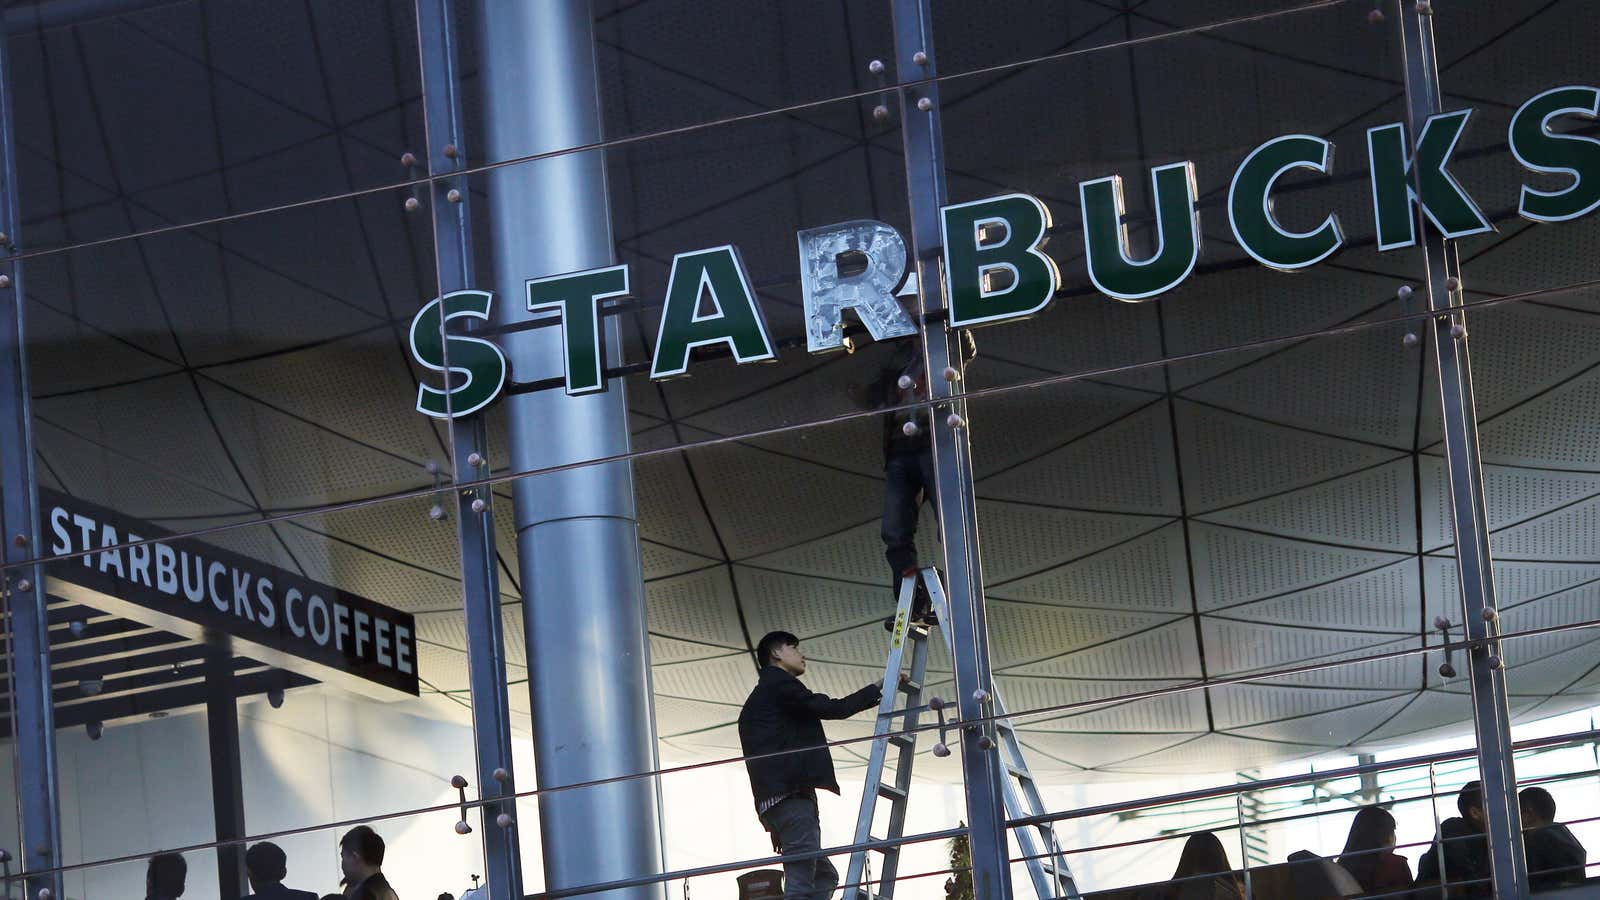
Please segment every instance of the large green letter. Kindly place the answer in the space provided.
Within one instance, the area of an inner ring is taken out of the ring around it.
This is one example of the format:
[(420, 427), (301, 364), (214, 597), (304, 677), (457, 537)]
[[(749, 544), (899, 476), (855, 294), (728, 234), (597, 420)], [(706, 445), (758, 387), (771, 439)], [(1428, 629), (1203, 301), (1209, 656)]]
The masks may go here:
[[(422, 367), (447, 375), (446, 389), (441, 390), (426, 384), (419, 384), (416, 409), (436, 419), (464, 416), (479, 411), (499, 394), (507, 374), (506, 361), (499, 347), (486, 339), (460, 335), (443, 335), (444, 324), (459, 317), (488, 320), (492, 302), (492, 293), (476, 290), (463, 290), (447, 294), (424, 305), (414, 317), (410, 331), (410, 348), (413, 356)], [(448, 376), (465, 376), (460, 380), (453, 380)]]
[[(767, 328), (735, 246), (724, 246), (678, 254), (674, 257), (651, 370), (652, 380), (684, 374), (692, 348), (718, 344), (728, 345), (738, 363), (775, 359)], [(715, 311), (702, 317), (699, 310), (702, 295), (707, 295)]]
[[(1061, 281), (1055, 262), (1041, 250), (1050, 224), (1049, 210), (1036, 198), (1019, 193), (947, 206), (941, 210), (941, 226), (948, 297), (948, 327), (954, 329), (1025, 317), (1036, 313), (1050, 302)], [(997, 287), (992, 276), (1001, 271), (1009, 273), (1009, 282)]]
[(1571, 115), (1593, 120), (1600, 116), (1600, 89), (1586, 86), (1566, 86), (1548, 90), (1530, 99), (1519, 108), (1509, 127), (1509, 143), (1513, 154), (1522, 165), (1536, 172), (1571, 175), (1573, 183), (1562, 191), (1548, 192), (1522, 186), (1519, 212), (1523, 217), (1540, 222), (1560, 222), (1577, 218), (1600, 208), (1600, 141), (1590, 137), (1552, 132), (1548, 123), (1558, 116)]
[(1248, 254), (1266, 266), (1286, 271), (1303, 268), (1322, 261), (1339, 249), (1344, 240), (1336, 215), (1331, 214), (1313, 231), (1301, 233), (1287, 231), (1274, 217), (1271, 192), (1277, 180), (1291, 169), (1306, 168), (1328, 175), (1331, 167), (1332, 143), (1319, 137), (1298, 134), (1277, 137), (1259, 146), (1238, 167), (1230, 187), (1228, 204), (1230, 225), (1236, 240)]
[(1080, 200), (1089, 276), (1100, 292), (1122, 301), (1140, 301), (1177, 287), (1191, 272), (1198, 257), (1201, 237), (1193, 164), (1187, 161), (1151, 169), (1157, 230), (1155, 254), (1143, 261), (1135, 261), (1129, 257), (1127, 232), (1122, 222), (1125, 210), (1120, 176), (1110, 176), (1079, 184)]
[(1458, 238), (1494, 230), (1479, 208), (1446, 168), (1473, 111), (1469, 109), (1429, 116), (1418, 138), (1414, 158), (1407, 154), (1404, 125), (1398, 123), (1370, 128), (1367, 133), (1372, 193), (1380, 252), (1416, 244), (1413, 205), (1418, 203), (1439, 232), (1447, 238)]
[(553, 309), (560, 312), (565, 351), (566, 394), (576, 395), (606, 390), (606, 383), (603, 377), (598, 305), (602, 299), (626, 296), (629, 292), (628, 266), (624, 264), (605, 268), (526, 281), (527, 308), (530, 312)]

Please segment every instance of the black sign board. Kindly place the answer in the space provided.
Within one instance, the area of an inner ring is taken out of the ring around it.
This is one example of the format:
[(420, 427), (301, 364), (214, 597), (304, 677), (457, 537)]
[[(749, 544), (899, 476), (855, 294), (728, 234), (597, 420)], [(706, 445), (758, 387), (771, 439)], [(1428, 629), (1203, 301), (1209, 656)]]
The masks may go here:
[[(359, 681), (418, 695), (414, 616), (260, 561), (191, 539), (171, 537), (165, 529), (48, 489), (40, 489), (41, 513), (50, 555), (98, 551), (46, 565), (50, 592), (89, 606), (201, 639), (224, 635), (237, 645), (235, 653), (328, 681)], [(114, 545), (137, 541), (149, 542), (110, 550)]]

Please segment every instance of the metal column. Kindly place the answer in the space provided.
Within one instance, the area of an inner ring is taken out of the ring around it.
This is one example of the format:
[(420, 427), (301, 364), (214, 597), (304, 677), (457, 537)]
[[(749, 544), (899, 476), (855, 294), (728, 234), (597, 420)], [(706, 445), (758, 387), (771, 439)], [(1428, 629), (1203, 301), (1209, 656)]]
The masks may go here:
[[(2, 587), (10, 614), (6, 637), (14, 699), (11, 730), (15, 743), (21, 858), (24, 873), (59, 866), (60, 837), (51, 677), (46, 612), (40, 566), (26, 566), (6, 570)], [(25, 348), (25, 309), (21, 263), (9, 260), (0, 262), (0, 523), (5, 563), (15, 565), (38, 555), (38, 513), (29, 382)], [(0, 28), (0, 234), (0, 257), (16, 252), (20, 220), (8, 38)], [(59, 872), (27, 878), (27, 897), (37, 898), (43, 889), (60, 898), (61, 882)]]
[[(656, 766), (646, 627), (631, 464), (619, 462), (528, 477), (513, 482), (538, 782), (541, 788), (647, 772)], [(602, 138), (590, 3), (585, 0), (481, 0), (479, 77), (484, 87), (488, 158), (495, 161), (583, 145)], [(501, 323), (529, 319), (522, 290), (530, 278), (610, 265), (613, 254), (603, 155), (591, 150), (493, 170), (487, 182)], [(661, 872), (658, 784), (650, 777), (542, 797), (539, 801), (546, 881), (550, 890)], [(616, 379), (601, 393), (572, 397), (557, 389), (509, 396), (506, 400), (512, 469), (530, 471), (622, 453), (630, 448), (623, 383)], [(541, 328), (514, 333), (502, 342), (514, 372), (524, 381), (561, 373), (561, 328)], [(607, 363), (615, 366), (621, 345), (615, 318), (607, 318), (604, 335)], [(664, 883), (608, 893), (617, 896), (664, 898)]]
[[(208, 647), (203, 664), (206, 698), (206, 713), (215, 834), (217, 842), (240, 840), (246, 836), (242, 783), (242, 769), (236, 696), (232, 656), (225, 646)], [(218, 846), (217, 861), (220, 900), (232, 900), (251, 894), (245, 879), (244, 844), (237, 843)]]
[[(491, 489), (456, 491), (455, 515), (458, 524), (478, 790), (483, 799), (515, 797), (505, 653)], [(457, 20), (453, 0), (417, 0), (417, 18), (429, 173), (440, 174), (458, 170), (465, 166), (466, 148), (457, 42)], [(432, 181), (430, 203), (439, 290), (441, 294), (475, 287), (469, 183), (463, 178)], [(515, 824), (503, 829), (496, 823), (500, 811), (516, 815), (515, 799), (482, 808), (481, 826), (488, 900), (520, 900), (524, 896), (520, 846)], [(482, 414), (450, 420), (453, 476), (457, 482), (477, 480), (489, 474), (487, 429)], [(473, 502), (483, 500), (482, 512), (474, 511)]]
[[(951, 412), (966, 420), (964, 400), (932, 411), (931, 433), (938, 486), (938, 509), (950, 606), (950, 638), (960, 716), (966, 720), (990, 713), (990, 705), (977, 699), (979, 690), (993, 694), (969, 439), (965, 427), (952, 427), (947, 418)], [(946, 199), (938, 84), (928, 83), (899, 91), (914, 259), (927, 333), (925, 369), (931, 395), (936, 399), (959, 391), (963, 378), (948, 381), (938, 375), (950, 366), (960, 374), (964, 363), (954, 334), (928, 322), (928, 314), (943, 309), (940, 211)], [(1005, 900), (1012, 895), (999, 753), (979, 747), (976, 730), (964, 729), (961, 750), (975, 894), (979, 900)], [(937, 74), (929, 0), (893, 0), (896, 70), (900, 82), (932, 78)], [(918, 107), (923, 99), (929, 102), (926, 111)]]
[[(1484, 498), (1465, 313), (1457, 311), (1433, 316), (1433, 337), (1438, 368), (1451, 501), (1466, 635), (1476, 642), (1468, 656), (1487, 835), (1492, 862), (1494, 897), (1525, 898), (1529, 890), (1513, 762), (1506, 683), (1493, 617), (1496, 603)], [(1395, 5), (1402, 30), (1409, 133), (1413, 142), (1428, 117), (1442, 110), (1430, 13), (1418, 12), (1414, 4), (1398, 0)], [(1415, 210), (1427, 272), (1426, 292), (1430, 309), (1446, 308), (1459, 302), (1460, 263), (1455, 244), (1441, 237), (1419, 207)]]

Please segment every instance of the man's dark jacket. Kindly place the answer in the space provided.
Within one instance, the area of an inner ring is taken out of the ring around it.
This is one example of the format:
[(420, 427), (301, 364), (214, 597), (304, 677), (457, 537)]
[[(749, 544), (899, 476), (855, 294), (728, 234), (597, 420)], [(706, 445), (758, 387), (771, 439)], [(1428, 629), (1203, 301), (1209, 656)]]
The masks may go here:
[[(755, 803), (806, 789), (822, 789), (840, 793), (822, 725), (823, 719), (843, 719), (874, 706), (881, 700), (881, 687), (872, 684), (838, 700), (806, 689), (795, 676), (774, 665), (761, 669), (758, 683), (747, 699), (739, 716), (739, 732), (743, 754), (747, 757), (761, 756), (765, 758), (745, 760)], [(764, 756), (791, 750), (799, 751), (775, 756)]]
[[(1452, 885), (1460, 885), (1450, 888), (1449, 897), (1487, 897), (1492, 895), (1492, 886), (1488, 883), (1491, 873), (1487, 841), (1484, 834), (1463, 818), (1453, 817), (1442, 821), (1439, 830), (1438, 841), (1423, 854), (1419, 861), (1417, 883), (1447, 881)], [(1438, 851), (1442, 843), (1445, 867), (1443, 880), (1440, 874)], [(1425, 897), (1440, 896), (1435, 892), (1418, 892), (1412, 896)], [(1461, 885), (1469, 880), (1477, 883)]]
[(1565, 825), (1553, 823), (1546, 826), (1530, 829), (1523, 833), (1530, 884), (1535, 890), (1567, 884), (1583, 882), (1585, 876), (1586, 850)]
[(358, 883), (347, 888), (345, 892), (345, 900), (398, 900), (397, 895), (385, 877), (381, 872), (377, 872)]
[(246, 896), (243, 900), (318, 900), (318, 895), (312, 892), (287, 888), (280, 882), (258, 886), (254, 893)]

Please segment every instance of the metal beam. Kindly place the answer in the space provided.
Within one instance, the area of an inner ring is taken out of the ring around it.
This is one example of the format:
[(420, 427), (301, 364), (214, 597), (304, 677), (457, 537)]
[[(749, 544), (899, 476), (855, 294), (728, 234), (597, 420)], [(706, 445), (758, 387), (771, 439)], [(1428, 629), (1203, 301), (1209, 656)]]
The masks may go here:
[[(14, 715), (17, 801), (22, 846), (19, 856), (25, 874), (60, 865), (60, 837), (47, 608), (41, 566), (25, 564), (39, 554), (38, 505), (26, 346), (25, 308), (21, 262), (11, 259), (0, 262), (0, 545), (8, 568), (0, 585), (10, 615), (4, 647), (13, 663), (10, 674), (16, 707)], [(9, 35), (0, 30), (0, 235), (0, 254), (10, 253), (17, 245), (20, 222), (15, 133), (16, 115), (11, 83)], [(27, 897), (61, 896), (61, 878), (58, 871), (26, 878)]]
[[(1506, 682), (1494, 617), (1496, 604), (1483, 486), (1465, 312), (1440, 312), (1431, 319), (1440, 387), (1441, 407), (1464, 624), (1467, 637), (1474, 641), (1468, 659), (1488, 843), (1493, 871), (1494, 896), (1509, 899), (1526, 897), (1529, 889), (1514, 769)], [(1431, 14), (1417, 11), (1415, 3), (1395, 0), (1394, 7), (1402, 31), (1409, 140), (1412, 144), (1429, 116), (1442, 111)], [(1418, 204), (1414, 210), (1426, 267), (1425, 291), (1430, 310), (1440, 310), (1460, 303), (1460, 263), (1455, 243), (1441, 236)]]
[[(208, 648), (204, 663), (204, 680), (215, 838), (219, 842), (240, 840), (246, 835), (242, 785), (242, 770), (234, 677), (234, 660), (225, 648)], [(217, 864), (220, 900), (234, 900), (250, 894), (245, 878), (244, 846), (241, 842), (217, 846)]]
[[(970, 446), (966, 428), (952, 426), (946, 416), (953, 413), (968, 420), (964, 400), (932, 409), (930, 426), (938, 487), (937, 500), (950, 610), (951, 653), (960, 717), (969, 720), (989, 713), (978, 692), (993, 693)], [(940, 216), (947, 197), (938, 83), (930, 82), (899, 91), (914, 257), (926, 334), (925, 376), (932, 398), (949, 397), (964, 383), (963, 361), (956, 334), (929, 322), (929, 313), (944, 310), (940, 264), (943, 253)], [(979, 747), (979, 731), (991, 731), (992, 725), (962, 730), (961, 751), (975, 895), (979, 900), (1008, 900), (1012, 896), (999, 753)], [(930, 0), (892, 0), (896, 71), (901, 82), (931, 79), (937, 75)], [(951, 382), (939, 376), (949, 366), (959, 375)]]
[[(119, 720), (180, 713), (202, 708), (206, 701), (206, 689), (203, 680), (195, 680), (187, 683), (106, 698), (64, 707), (57, 711), (54, 724), (59, 731), (96, 721), (109, 724)], [(234, 682), (236, 696), (255, 696), (276, 689), (292, 689), (318, 683), (308, 677), (277, 669), (266, 669), (235, 675)], [(9, 718), (0, 717), (0, 737), (9, 737), (11, 723)]]
[[(479, 796), (485, 799), (515, 796), (504, 638), (491, 490), (454, 491), (460, 548), (469, 681)], [(458, 170), (465, 166), (467, 142), (460, 91), (462, 78), (458, 61), (457, 17), (453, 0), (416, 0), (428, 171), (437, 174)], [(476, 286), (468, 179), (464, 177), (432, 181), (430, 206), (440, 295)], [(516, 824), (498, 825), (501, 812), (516, 818), (516, 801), (510, 798), (503, 806), (482, 806), (480, 827), (489, 900), (520, 900), (523, 896), (520, 843)], [(457, 482), (476, 480), (490, 474), (488, 437), (484, 415), (449, 420), (453, 477)]]

